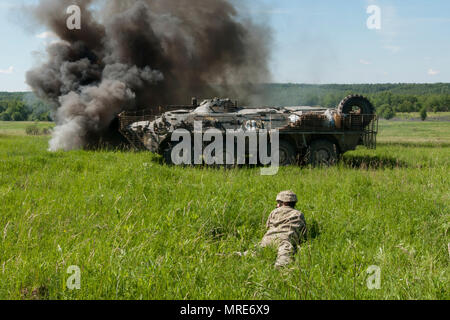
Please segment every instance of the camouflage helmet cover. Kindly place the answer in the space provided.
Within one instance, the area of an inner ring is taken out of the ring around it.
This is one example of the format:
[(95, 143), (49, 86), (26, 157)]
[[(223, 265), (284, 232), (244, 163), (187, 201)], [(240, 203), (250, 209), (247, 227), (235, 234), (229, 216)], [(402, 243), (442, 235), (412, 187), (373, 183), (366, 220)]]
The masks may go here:
[(297, 196), (294, 192), (290, 191), (284, 191), (280, 193), (279, 193), (276, 200), (279, 201), (287, 203), (296, 202), (294, 203), (298, 202)]

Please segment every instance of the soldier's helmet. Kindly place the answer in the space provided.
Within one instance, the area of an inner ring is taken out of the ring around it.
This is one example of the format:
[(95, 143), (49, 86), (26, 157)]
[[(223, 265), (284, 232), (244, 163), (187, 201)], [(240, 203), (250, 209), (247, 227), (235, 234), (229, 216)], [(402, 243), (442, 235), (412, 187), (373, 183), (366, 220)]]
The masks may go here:
[(280, 193), (279, 193), (276, 200), (279, 201), (287, 203), (291, 203), (293, 202), (297, 203), (298, 201), (297, 195), (294, 192), (290, 191), (284, 191)]

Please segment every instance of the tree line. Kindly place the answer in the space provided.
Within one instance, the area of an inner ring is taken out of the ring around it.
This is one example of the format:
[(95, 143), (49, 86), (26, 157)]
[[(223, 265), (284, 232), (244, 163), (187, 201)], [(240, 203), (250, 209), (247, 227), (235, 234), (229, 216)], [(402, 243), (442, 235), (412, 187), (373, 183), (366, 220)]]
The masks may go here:
[(37, 98), (33, 93), (25, 92), (16, 92), (12, 93), (4, 92), (0, 92), (0, 121), (52, 121), (51, 109), (47, 103)]
[[(325, 107), (336, 107), (343, 98), (350, 94), (362, 94), (369, 98), (375, 106), (378, 115), (388, 119), (393, 118), (397, 112), (446, 112), (450, 111), (450, 83), (437, 83), (435, 84), (369, 84), (341, 85), (337, 84), (323, 85), (293, 84), (265, 84), (252, 87), (253, 94), (249, 100), (244, 102), (254, 105), (275, 106), (290, 106), (303, 105), (312, 106), (319, 105)], [(52, 112), (50, 106), (30, 92), (6, 93), (0, 92), (0, 121), (52, 121)], [(232, 90), (236, 92), (242, 92), (242, 90)]]
[(318, 105), (331, 108), (337, 106), (344, 97), (350, 94), (361, 94), (370, 99), (376, 109), (378, 114), (388, 119), (393, 117), (397, 112), (446, 112), (450, 111), (450, 84), (444, 83), (438, 83), (436, 84), (370, 84), (348, 85), (339, 85), (335, 84), (329, 85), (285, 84), (276, 84), (264, 85), (263, 93), (263, 99), (257, 102), (267, 105), (302, 105), (313, 106)]

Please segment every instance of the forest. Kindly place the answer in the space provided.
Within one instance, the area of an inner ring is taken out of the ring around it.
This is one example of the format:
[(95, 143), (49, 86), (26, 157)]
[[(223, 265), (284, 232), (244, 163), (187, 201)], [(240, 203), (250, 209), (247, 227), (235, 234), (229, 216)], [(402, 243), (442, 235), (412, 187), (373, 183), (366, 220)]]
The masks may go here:
[(295, 84), (272, 84), (264, 85), (264, 104), (269, 105), (318, 105), (326, 107), (335, 107), (347, 94), (360, 94), (366, 96), (371, 100), (380, 116), (389, 119), (394, 117), (397, 112), (420, 112), (424, 110), (432, 112), (446, 112), (450, 110), (450, 83), (438, 83), (436, 84), (365, 84), (343, 85), (339, 84), (321, 85)]
[(38, 98), (31, 92), (0, 92), (0, 121), (52, 121), (51, 110), (50, 105)]
[[(254, 93), (251, 99), (251, 104), (271, 106), (318, 105), (326, 107), (335, 107), (347, 94), (361, 94), (366, 96), (371, 100), (380, 116), (387, 119), (393, 118), (397, 112), (450, 112), (450, 83), (437, 83), (435, 84), (338, 84), (321, 85), (299, 84), (265, 84), (252, 87)], [(0, 92), (0, 121), (52, 121), (52, 112), (49, 104), (38, 98), (32, 92), (18, 92), (12, 93)], [(243, 90), (235, 90), (238, 92)]]

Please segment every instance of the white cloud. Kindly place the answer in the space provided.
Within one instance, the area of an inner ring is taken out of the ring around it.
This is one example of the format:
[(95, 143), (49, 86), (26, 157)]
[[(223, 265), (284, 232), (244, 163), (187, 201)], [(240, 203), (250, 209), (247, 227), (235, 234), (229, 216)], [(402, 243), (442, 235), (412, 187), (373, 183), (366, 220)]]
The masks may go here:
[(371, 65), (372, 63), (372, 62), (362, 59), (361, 58), (359, 62), (364, 65)]
[(430, 69), (428, 71), (428, 75), (433, 76), (438, 75), (440, 72), (441, 71)]
[(1, 69), (0, 70), (0, 74), (12, 74), (14, 72), (14, 68), (15, 67), (11, 66), (9, 68), (5, 70)]
[(396, 53), (400, 51), (401, 49), (401, 47), (393, 45), (388, 45), (384, 46), (384, 48), (392, 52), (392, 53)]
[(36, 35), (36, 38), (43, 39), (49, 39), (58, 37), (52, 32), (48, 31), (47, 31), (45, 32), (44, 32), (40, 34)]

